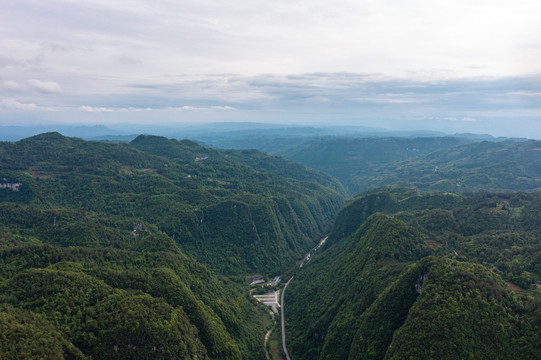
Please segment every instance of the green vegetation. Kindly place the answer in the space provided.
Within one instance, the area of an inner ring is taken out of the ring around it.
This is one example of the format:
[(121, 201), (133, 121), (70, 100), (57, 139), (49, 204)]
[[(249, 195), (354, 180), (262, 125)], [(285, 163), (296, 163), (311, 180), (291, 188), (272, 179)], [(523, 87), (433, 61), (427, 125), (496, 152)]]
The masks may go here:
[[(125, 239), (115, 239), (115, 229), (104, 227), (98, 230), (104, 237), (114, 239), (116, 244), (124, 249), (98, 245), (84, 241), (77, 245), (71, 232), (55, 232), (55, 228), (62, 228), (62, 223), (44, 225), (52, 228), (47, 232), (26, 225), (40, 223), (40, 219), (30, 218), (28, 223), (6, 226), (3, 218), (0, 257), (1, 300), (19, 309), (24, 309), (43, 316), (45, 326), (53, 327), (66, 339), (84, 354), (96, 358), (164, 358), (179, 357), (204, 358), (205, 354), (211, 358), (259, 358), (263, 328), (259, 319), (262, 315), (234, 284), (218, 280), (209, 270), (181, 253), (168, 236), (156, 230), (146, 229), (135, 238), (128, 230)], [(27, 205), (3, 204), (2, 214), (29, 214)], [(91, 228), (92, 220), (75, 219), (72, 226)]]
[[(337, 176), (350, 193), (382, 185), (387, 187), (371, 189), (348, 201), (338, 213), (347, 195), (341, 183), (329, 175), (256, 150), (219, 150), (206, 148), (188, 140), (179, 141), (153, 136), (138, 136), (130, 144), (89, 142), (52, 133), (0, 145), (0, 246), (0, 358), (89, 359), (263, 359), (263, 336), (272, 324), (267, 309), (246, 292), (247, 276), (259, 273), (266, 277), (294, 272), (293, 265), (327, 233), (331, 235), (315, 257), (296, 274), (288, 289), (286, 311), (289, 351), (295, 359), (541, 359), (541, 193), (491, 193), (487, 190), (529, 190), (541, 188), (540, 142), (478, 142), (456, 138), (380, 138), (358, 139), (324, 138), (298, 140), (281, 154)], [(274, 359), (281, 356), (279, 330), (273, 331), (268, 343)]]
[[(327, 232), (344, 199), (345, 192), (337, 180), (285, 160), (255, 152), (225, 152), (204, 148), (190, 141), (179, 141), (150, 136), (139, 136), (130, 144), (111, 144), (85, 141), (50, 132), (13, 143), (0, 143), (0, 176), (14, 182), (22, 183), (19, 192), (0, 189), (0, 201), (32, 205), (40, 211), (51, 210), (49, 222), (63, 220), (52, 211), (76, 210), (85, 212), (87, 217), (104, 218), (121, 217), (127, 220), (114, 231), (131, 229), (133, 223), (141, 223), (145, 226), (155, 226), (168, 235), (184, 250), (213, 269), (225, 274), (244, 274), (252, 272), (279, 273), (304, 254), (323, 233)], [(79, 224), (70, 223), (72, 233), (79, 237), (84, 233)], [(96, 233), (101, 224), (97, 222), (88, 231)], [(106, 241), (102, 235), (96, 234), (94, 241)], [(69, 231), (64, 226), (61, 231)]]
[(436, 190), (454, 192), (509, 191), (526, 191), (541, 188), (541, 161), (538, 156), (541, 149), (541, 141), (526, 141), (472, 142), (473, 140), (453, 137), (427, 138), (377, 138), (315, 138), (275, 153), (284, 157), (327, 173), (337, 178), (352, 195), (373, 188), (388, 186), (413, 187), (424, 190)]
[(210, 150), (189, 141), (178, 141), (141, 135), (130, 144), (92, 143), (50, 132), (13, 143), (0, 143), (0, 179), (6, 183), (22, 183), (17, 191), (0, 188), (0, 339), (0, 358), (195, 359), (260, 359), (264, 356), (262, 344), (268, 315), (262, 306), (249, 297), (243, 284), (244, 276), (256, 272), (272, 275), (288, 269), (291, 263), (301, 257), (329, 227), (346, 194), (338, 182), (327, 176), (283, 160), (256, 152), (240, 153)]
[(521, 142), (484, 142), (464, 145), (453, 148), (442, 149), (429, 154), (409, 159), (383, 167), (378, 174), (371, 174), (366, 180), (368, 186), (375, 187), (384, 185), (413, 186), (420, 189), (462, 192), (467, 191), (482, 191), (495, 190), (502, 191), (533, 190), (541, 188), (541, 159), (539, 155), (541, 150), (541, 142), (532, 140)]
[[(276, 154), (305, 165), (325, 172), (340, 180), (349, 193), (353, 195), (375, 186), (371, 183), (372, 177), (383, 175), (382, 170), (392, 166), (396, 162), (430, 153), (440, 149), (450, 149), (471, 141), (466, 139), (453, 137), (430, 137), (416, 138), (382, 137), (357, 138), (345, 137), (323, 137), (308, 139), (295, 146), (275, 152)], [(378, 185), (394, 184), (397, 179), (393, 179), (393, 181)]]
[(541, 194), (507, 193), (468, 196), (445, 193), (427, 193), (406, 189), (377, 189), (362, 194), (348, 202), (338, 216), (334, 229), (322, 253), (299, 272), (289, 287), (286, 314), (288, 321), (289, 350), (296, 359), (401, 359), (405, 358), (440, 359), (471, 358), (492, 359), (496, 358), (531, 359), (541, 357), (540, 334), (534, 327), (539, 324), (541, 293), (536, 284), (541, 278)]

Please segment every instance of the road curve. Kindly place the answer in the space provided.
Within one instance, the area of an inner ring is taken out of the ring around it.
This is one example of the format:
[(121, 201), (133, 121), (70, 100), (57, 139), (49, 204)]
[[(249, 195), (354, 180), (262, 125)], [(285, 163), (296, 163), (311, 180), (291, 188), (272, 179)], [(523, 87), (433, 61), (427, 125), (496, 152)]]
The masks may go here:
[[(283, 350), (287, 360), (291, 360), (287, 348), (286, 344), (285, 327), (285, 306), (284, 299), (285, 291), (290, 282), (293, 280), (293, 275), (287, 282), (284, 287), (281, 294), (281, 299), (280, 303), (281, 307), (281, 318), (282, 338)], [(311, 256), (325, 243), (329, 236), (327, 236), (320, 241), (317, 246), (310, 250), (303, 259), (300, 264), (300, 268), (301, 267), (310, 260)]]
[(293, 278), (292, 276), (285, 285), (282, 291), (281, 298), (281, 318), (282, 338), (283, 350), (285, 354), (287, 360), (291, 360), (291, 359), (288, 352), (286, 344), (285, 327), (285, 316), (284, 314), (285, 310), (284, 303), (284, 299), (285, 291), (290, 282), (294, 279)]

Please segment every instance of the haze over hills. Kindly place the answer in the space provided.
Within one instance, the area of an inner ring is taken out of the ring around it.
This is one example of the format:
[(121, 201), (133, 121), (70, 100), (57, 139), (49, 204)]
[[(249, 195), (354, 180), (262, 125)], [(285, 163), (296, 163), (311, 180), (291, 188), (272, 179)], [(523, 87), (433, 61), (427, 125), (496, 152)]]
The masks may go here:
[[(342, 135), (365, 136), (432, 136), (445, 135), (444, 133), (435, 131), (398, 131), (382, 128), (359, 126), (300, 125), (294, 124), (286, 125), (269, 123), (247, 122), (221, 122), (223, 123), (177, 124), (137, 124), (123, 123), (104, 125), (93, 125), (83, 124), (79, 125), (54, 123), (28, 126), (18, 125), (0, 126), (0, 141), (15, 141), (46, 132), (59, 132), (67, 136), (77, 137), (88, 140), (104, 140), (131, 141), (140, 134), (149, 134), (163, 136), (180, 140), (185, 139), (196, 140), (215, 147), (224, 148), (236, 148), (265, 150), (255, 146), (254, 138), (264, 138), (270, 141), (283, 137), (288, 138), (301, 138), (319, 136), (338, 136)], [(490, 135), (476, 135), (492, 139)]]

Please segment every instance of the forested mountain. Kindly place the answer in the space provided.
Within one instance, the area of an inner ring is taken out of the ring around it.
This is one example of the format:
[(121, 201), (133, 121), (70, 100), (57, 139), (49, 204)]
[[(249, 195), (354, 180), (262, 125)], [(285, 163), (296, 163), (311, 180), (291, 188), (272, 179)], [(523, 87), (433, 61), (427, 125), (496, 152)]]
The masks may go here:
[[(477, 142), (456, 138), (421, 138), (311, 139), (282, 153), (324, 171), (328, 174), (255, 150), (223, 150), (207, 148), (189, 140), (178, 141), (156, 136), (139, 136), (129, 143), (99, 143), (47, 133), (13, 143), (0, 144), (0, 358), (110, 358), (263, 359), (262, 339), (270, 323), (266, 310), (247, 295), (245, 277), (252, 274), (276, 275), (286, 273), (321, 237), (331, 234), (317, 256), (298, 272), (286, 293), (286, 313), (289, 350), (294, 359), (314, 359), (493, 358), (526, 359), (541, 358), (541, 213), (541, 193), (489, 193), (488, 189), (529, 190), (541, 187), (540, 141)], [(348, 201), (338, 213), (347, 195), (343, 185), (330, 175), (338, 176), (350, 192), (383, 184), (392, 186), (369, 190)], [(469, 193), (425, 192), (418, 189), (464, 191)], [(417, 189), (395, 187), (413, 184)]]
[(1, 191), (0, 200), (26, 204), (46, 209), (61, 207), (129, 217), (135, 222), (153, 224), (172, 238), (184, 249), (212, 268), (223, 272), (244, 274), (249, 271), (278, 272), (302, 255), (318, 237), (327, 231), (344, 198), (344, 190), (337, 181), (325, 175), (276, 157), (268, 156), (258, 152), (224, 152), (202, 147), (190, 141), (179, 141), (150, 136), (140, 136), (129, 144), (111, 144), (85, 141), (50, 133), (11, 143), (1, 143), (0, 176), (10, 182), (22, 184), (19, 191)]
[(541, 147), (541, 141), (520, 141), (516, 140), (475, 142), (471, 139), (452, 137), (442, 138), (351, 138), (317, 139), (277, 152), (278, 155), (325, 172), (339, 179), (352, 196), (367, 189), (388, 185), (401, 186), (413, 186), (420, 189), (461, 192), (494, 190), (499, 191), (533, 190), (541, 187), (541, 170), (539, 154)]
[(480, 191), (495, 190), (500, 191), (535, 190), (541, 188), (541, 141), (530, 140), (526, 141), (484, 142), (469, 144), (452, 148), (442, 149), (426, 155), (390, 164), (381, 168), (377, 174), (372, 174), (365, 179), (368, 187), (374, 187), (393, 184), (414, 186), (420, 189), (461, 192), (466, 191)]
[[(262, 358), (262, 340), (266, 315), (241, 289), (237, 282), (256, 271), (270, 276), (285, 270), (327, 231), (344, 198), (344, 190), (338, 182), (328, 176), (281, 159), (254, 152), (236, 153), (207, 149), (189, 141), (179, 141), (142, 135), (129, 144), (106, 144), (65, 137), (57, 133), (47, 133), (13, 143), (0, 143), (0, 309), (0, 358), (115, 358), (258, 359)], [(221, 274), (219, 279), (211, 269)]]
[(369, 183), (371, 177), (381, 174), (382, 168), (388, 164), (390, 168), (397, 161), (414, 158), (422, 154), (427, 154), (440, 149), (453, 148), (462, 144), (472, 142), (468, 139), (453, 137), (424, 137), (418, 138), (382, 137), (355, 138), (351, 137), (329, 137), (325, 138), (314, 138), (292, 147), (276, 152), (276, 154), (305, 165), (325, 172), (340, 180), (350, 194), (354, 195), (373, 186)]
[(541, 278), (541, 194), (504, 193), (469, 196), (446, 193), (426, 193), (404, 189), (377, 189), (362, 194), (347, 203), (338, 216), (334, 228), (322, 253), (300, 270), (288, 288), (286, 312), (289, 350), (294, 359), (454, 359), (461, 358), (496, 359), (532, 359), (541, 357), (541, 333), (537, 330), (541, 320), (541, 292), (538, 285)]

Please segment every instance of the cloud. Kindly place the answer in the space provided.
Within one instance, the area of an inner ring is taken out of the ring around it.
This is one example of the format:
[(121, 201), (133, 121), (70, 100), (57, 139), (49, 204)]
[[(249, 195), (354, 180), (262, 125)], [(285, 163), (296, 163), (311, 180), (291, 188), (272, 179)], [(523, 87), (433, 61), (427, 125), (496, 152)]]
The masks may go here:
[(8, 80), (2, 82), (1, 88), (8, 91), (12, 91), (14, 92), (22, 90), (22, 87), (18, 82), (10, 80)]
[(67, 52), (75, 50), (77, 48), (73, 45), (70, 45), (63, 42), (57, 41), (46, 41), (42, 42), (42, 47), (47, 50), (54, 52)]
[(0, 55), (0, 68), (6, 68), (15, 66), (19, 63), (12, 57), (6, 57), (2, 55)]
[(474, 118), (470, 117), (464, 117), (460, 118), (454, 117), (444, 117), (443, 120), (445, 120), (455, 122), (477, 122), (478, 120)]
[(129, 55), (121, 55), (117, 57), (116, 56), (117, 61), (122, 64), (125, 65), (138, 65), (142, 64), (142, 61), (140, 59), (128, 56)]
[(100, 107), (84, 106), (80, 106), (79, 109), (84, 112), (97, 113), (124, 112), (140, 112), (163, 111), (226, 111), (237, 110), (233, 107), (229, 106), (212, 106), (208, 107), (186, 106), (177, 107), (155, 108), (148, 107), (142, 108), (135, 107), (121, 108)]
[(35, 79), (31, 79), (33, 80), (28, 80), (28, 85), (34, 90), (40, 93), (47, 94), (57, 94), (61, 92), (61, 85), (53, 81), (43, 81)]
[(354, 98), (353, 100), (363, 103), (367, 103), (396, 104), (409, 104), (425, 102), (427, 100), (419, 95), (405, 94), (379, 94), (378, 96)]
[(84, 112), (98, 113), (113, 112), (115, 111), (115, 109), (102, 107), (83, 106), (80, 106), (79, 109), (80, 110)]
[(57, 111), (57, 108), (39, 106), (34, 103), (21, 103), (15, 99), (9, 98), (7, 99), (3, 99), (0, 103), (0, 109), (12, 111), (24, 111), (22, 112), (29, 111)]
[(229, 106), (212, 106), (211, 105), (210, 110), (228, 110), (226, 111), (237, 110), (233, 107)]
[(32, 103), (21, 103), (14, 99), (3, 99), (0, 103), (0, 107), (4, 108), (2, 109), (14, 110), (33, 111), (38, 110), (38, 106), (36, 104)]
[(188, 106), (182, 106), (180, 107), (167, 107), (166, 110), (181, 111), (197, 111), (204, 110), (206, 109), (202, 107)]

